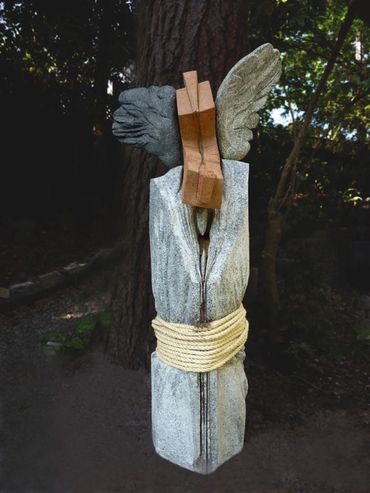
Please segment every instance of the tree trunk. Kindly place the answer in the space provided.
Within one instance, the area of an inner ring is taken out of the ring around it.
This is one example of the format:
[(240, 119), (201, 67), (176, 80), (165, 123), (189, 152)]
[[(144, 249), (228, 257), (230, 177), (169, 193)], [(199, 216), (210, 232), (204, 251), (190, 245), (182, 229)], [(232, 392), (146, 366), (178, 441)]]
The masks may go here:
[[(214, 94), (229, 69), (244, 55), (245, 37), (243, 30), (244, 17), (241, 10), (242, 0), (227, 2), (220, 0), (143, 0), (137, 3), (138, 27), (137, 72), (136, 86), (161, 85), (169, 84), (178, 87), (182, 87), (182, 72), (194, 69), (198, 71), (199, 80), (210, 80)], [(123, 205), (123, 235), (126, 242), (126, 252), (122, 263), (117, 270), (112, 299), (113, 322), (109, 339), (109, 352), (122, 366), (135, 368), (147, 359), (153, 338), (150, 321), (155, 316), (150, 277), (148, 215), (149, 180), (166, 170), (158, 160), (137, 150), (126, 150), (126, 170), (123, 181), (122, 197)]]
[(294, 191), (294, 186), (296, 169), (300, 155), (302, 151), (315, 109), (316, 109), (321, 95), (325, 87), (354, 18), (355, 12), (354, 2), (350, 2), (345, 19), (344, 19), (340, 29), (330, 57), (320, 80), (310, 100), (301, 126), (296, 137), (291, 151), (283, 167), (279, 180), (275, 194), (270, 200), (268, 208), (268, 217), (266, 229), (266, 235), (264, 248), (261, 257), (261, 272), (262, 290), (265, 300), (268, 317), (267, 323), (271, 328), (274, 321), (278, 308), (279, 297), (277, 279), (276, 264), (279, 246), (282, 235), (282, 231), (284, 215), (283, 216), (282, 207), (287, 204), (287, 200)]

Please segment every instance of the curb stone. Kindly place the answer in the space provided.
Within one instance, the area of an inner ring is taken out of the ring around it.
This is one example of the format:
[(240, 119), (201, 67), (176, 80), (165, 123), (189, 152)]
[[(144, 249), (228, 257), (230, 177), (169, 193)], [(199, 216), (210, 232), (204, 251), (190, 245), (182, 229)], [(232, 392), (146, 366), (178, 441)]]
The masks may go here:
[(92, 273), (106, 265), (113, 264), (121, 258), (124, 251), (124, 243), (121, 242), (111, 248), (104, 248), (99, 250), (92, 255), (84, 262), (80, 262), (74, 261), (59, 269), (44, 273), (38, 276), (33, 280), (20, 283), (14, 283), (7, 287), (0, 287), (0, 310), (10, 308), (34, 300), (68, 285), (72, 282)]

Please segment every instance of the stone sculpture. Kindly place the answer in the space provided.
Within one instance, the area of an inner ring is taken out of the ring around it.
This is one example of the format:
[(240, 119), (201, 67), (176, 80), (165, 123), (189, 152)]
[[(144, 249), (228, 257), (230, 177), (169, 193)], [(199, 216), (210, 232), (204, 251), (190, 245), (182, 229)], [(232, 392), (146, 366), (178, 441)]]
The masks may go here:
[[(150, 231), (152, 286), (158, 318), (153, 323), (153, 327), (161, 327), (169, 338), (168, 347), (174, 351), (174, 362), (169, 363), (159, 357), (160, 338), (158, 342), (158, 353), (152, 353), (152, 417), (153, 443), (158, 454), (174, 463), (193, 471), (205, 474), (210, 473), (242, 449), (244, 441), (245, 413), (245, 400), (248, 387), (243, 365), (245, 355), (242, 347), (232, 346), (232, 337), (227, 335), (225, 348), (207, 349), (207, 341), (199, 343), (211, 362), (218, 358), (213, 354), (232, 354), (227, 362), (209, 372), (197, 361), (192, 371), (184, 371), (183, 366), (190, 358), (186, 350), (179, 354), (177, 339), (183, 329), (190, 337), (205, 338), (212, 333), (212, 324), (240, 311), (249, 276), (248, 181), (249, 165), (240, 161), (248, 152), (253, 129), (258, 123), (258, 112), (265, 104), (269, 91), (279, 78), (281, 67), (278, 51), (269, 44), (264, 44), (238, 62), (231, 70), (219, 88), (216, 99), (218, 144), (222, 165), (223, 193), (217, 209), (211, 200), (212, 192), (201, 194), (204, 205), (195, 207), (181, 191), (183, 171), (180, 143), (182, 143), (186, 162), (188, 145), (184, 140), (182, 115), (195, 115), (196, 122), (204, 100), (194, 103), (197, 97), (202, 98), (203, 90), (195, 82), (194, 73), (185, 75), (185, 87), (192, 110), (184, 112), (180, 102), (185, 92), (177, 93), (177, 104), (181, 138), (176, 114), (176, 90), (170, 86), (133, 89), (120, 94), (121, 107), (114, 114), (113, 133), (124, 143), (144, 148), (160, 157), (171, 170), (161, 177), (150, 181)], [(194, 143), (195, 155), (200, 148), (201, 158), (195, 157), (199, 169), (194, 168), (200, 188), (204, 167), (203, 143)], [(211, 173), (206, 176), (206, 186), (212, 191), (217, 173), (213, 174), (213, 163)], [(245, 342), (247, 327), (246, 322), (239, 327), (238, 337)], [(208, 98), (206, 106), (211, 122), (207, 128), (212, 129), (212, 106)], [(238, 349), (228, 353), (230, 346)], [(215, 142), (211, 131), (210, 141)]]

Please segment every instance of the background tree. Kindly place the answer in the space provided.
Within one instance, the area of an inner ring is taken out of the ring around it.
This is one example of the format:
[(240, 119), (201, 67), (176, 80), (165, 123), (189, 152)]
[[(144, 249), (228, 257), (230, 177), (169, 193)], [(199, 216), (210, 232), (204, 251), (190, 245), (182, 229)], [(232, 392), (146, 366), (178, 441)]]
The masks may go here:
[[(154, 0), (150, 2), (135, 2), (135, 9), (138, 22), (137, 45), (137, 61), (135, 86), (162, 85), (167, 84), (182, 88), (182, 72), (194, 69), (198, 70), (199, 80), (210, 80), (214, 94), (226, 73), (245, 52), (245, 37), (243, 5), (240, 1), (226, 2), (219, 0)], [(126, 366), (135, 366), (143, 360), (143, 346), (148, 356), (151, 337), (150, 321), (154, 316), (153, 298), (151, 293), (150, 278), (148, 224), (148, 202), (149, 180), (165, 170), (154, 158), (135, 150), (126, 153), (127, 167), (123, 177), (123, 230), (127, 245), (124, 261), (117, 272), (112, 302), (113, 324), (110, 334), (110, 351), (117, 361)]]
[[(278, 280), (276, 264), (280, 241), (284, 230), (298, 226), (294, 218), (304, 208), (312, 214), (310, 223), (303, 222), (301, 217), (299, 228), (307, 234), (310, 227), (318, 227), (319, 223), (314, 224), (314, 217), (332, 223), (339, 210), (329, 209), (328, 193), (333, 203), (337, 194), (337, 206), (348, 183), (356, 180), (357, 171), (349, 153), (356, 143), (356, 156), (365, 150), (368, 133), (365, 129), (369, 117), (368, 110), (369, 68), (364, 50), (368, 43), (364, 2), (339, 2), (267, 1), (249, 3), (248, 17), (257, 28), (249, 35), (250, 49), (269, 39), (281, 51), (283, 60), (283, 74), (270, 101), (270, 108), (280, 108), (286, 121), (292, 121), (283, 127), (271, 121), (271, 117), (265, 118), (257, 130), (257, 140), (248, 158), (253, 162), (251, 196), (260, 202), (257, 208), (262, 222), (267, 224), (265, 241), (262, 253), (260, 278), (265, 308), (265, 314), (269, 314), (269, 323), (276, 326), (276, 313), (278, 306)], [(298, 207), (297, 197), (311, 200), (306, 207)], [(253, 176), (257, 176), (264, 188), (253, 182)], [(368, 188), (362, 184), (362, 195), (368, 193)], [(270, 165), (268, 155), (270, 146), (272, 151)], [(262, 166), (262, 174), (258, 167), (258, 161)], [(352, 194), (359, 191), (354, 188)], [(267, 217), (262, 211), (268, 211)]]
[[(100, 125), (100, 133), (105, 130), (113, 103), (116, 99), (119, 81), (127, 77), (133, 54), (131, 39), (133, 29), (131, 12), (126, 2), (119, 0), (104, 2), (68, 0), (58, 3), (41, 0), (27, 0), (18, 2), (0, 2), (0, 41), (1, 57), (0, 66), (4, 79), (2, 85), (2, 115), (5, 122), (3, 137), (5, 153), (13, 156), (14, 166), (2, 165), (2, 178), (0, 186), (0, 204), (3, 213), (23, 215), (23, 209), (17, 210), (12, 197), (16, 194), (28, 199), (27, 212), (40, 216), (43, 211), (50, 214), (72, 207), (80, 209), (86, 220), (89, 215), (89, 207), (93, 212), (99, 175), (109, 176), (109, 169), (113, 166), (107, 148), (112, 145), (100, 145), (95, 127)], [(111, 81), (116, 94), (107, 94), (107, 82)], [(109, 129), (105, 134), (106, 141), (113, 141)], [(111, 184), (102, 180), (100, 186)], [(20, 139), (24, 145), (17, 145)]]
[(266, 230), (265, 246), (262, 253), (262, 257), (261, 270), (263, 287), (271, 320), (271, 327), (276, 317), (276, 312), (278, 301), (278, 292), (276, 270), (276, 260), (282, 232), (283, 217), (281, 213), (281, 208), (285, 206), (289, 201), (290, 195), (295, 192), (295, 177), (298, 161), (306, 139), (313, 116), (319, 101), (319, 99), (331, 74), (340, 51), (352, 24), (355, 15), (354, 4), (351, 3), (348, 9), (329, 57), (322, 74), (317, 85), (314, 89), (302, 122), (296, 130), (296, 134), (293, 147), (286, 160), (281, 172), (276, 191), (269, 203), (268, 212), (268, 220)]

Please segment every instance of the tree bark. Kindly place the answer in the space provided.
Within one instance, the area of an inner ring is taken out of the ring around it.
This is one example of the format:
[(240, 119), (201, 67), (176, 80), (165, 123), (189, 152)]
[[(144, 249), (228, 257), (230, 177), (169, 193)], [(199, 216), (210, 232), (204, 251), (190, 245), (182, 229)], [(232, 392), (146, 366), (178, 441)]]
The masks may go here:
[(355, 16), (355, 2), (350, 2), (347, 12), (340, 29), (329, 59), (322, 75), (310, 100), (302, 123), (297, 134), (291, 151), (283, 167), (275, 193), (269, 203), (265, 242), (261, 257), (261, 272), (262, 290), (265, 300), (268, 316), (268, 323), (271, 327), (275, 319), (278, 307), (279, 297), (276, 268), (276, 263), (280, 241), (282, 236), (283, 221), (284, 217), (282, 210), (293, 190), (295, 178), (296, 169), (312, 119), (314, 112), (317, 107), (320, 97), (325, 87)]
[[(220, 0), (143, 0), (136, 3), (138, 20), (137, 67), (136, 87), (167, 84), (182, 88), (182, 72), (197, 69), (199, 80), (210, 80), (214, 94), (229, 69), (244, 55), (245, 35), (243, 24), (242, 0), (227, 2)], [(149, 180), (165, 171), (164, 167), (153, 157), (136, 150), (126, 150), (126, 169), (122, 186), (123, 220), (122, 228), (126, 246), (126, 253), (122, 263), (117, 270), (111, 305), (113, 321), (108, 344), (110, 353), (117, 362), (126, 367), (135, 368), (147, 361), (153, 339), (150, 321), (155, 315), (151, 291), (149, 249), (148, 216)]]

